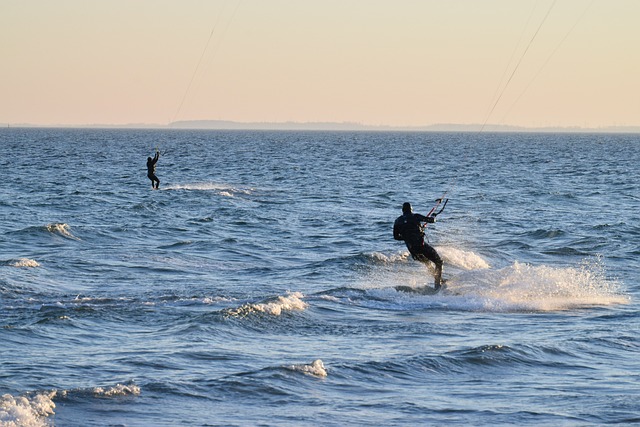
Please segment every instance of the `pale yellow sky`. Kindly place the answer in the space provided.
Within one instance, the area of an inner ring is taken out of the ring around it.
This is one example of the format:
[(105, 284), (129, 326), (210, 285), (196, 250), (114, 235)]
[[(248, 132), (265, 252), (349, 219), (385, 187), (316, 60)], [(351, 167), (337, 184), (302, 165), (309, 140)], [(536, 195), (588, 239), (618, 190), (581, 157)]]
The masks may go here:
[[(0, 0), (0, 123), (64, 124), (69, 125), (146, 123), (163, 125), (175, 120), (211, 119), (250, 122), (354, 122), (372, 125), (417, 126), (441, 123), (484, 123), (527, 126), (583, 126), (640, 125), (640, 0), (373, 0)], [(519, 66), (490, 116), (489, 112), (519, 60)], [(527, 46), (543, 21), (542, 26), (527, 51)]]

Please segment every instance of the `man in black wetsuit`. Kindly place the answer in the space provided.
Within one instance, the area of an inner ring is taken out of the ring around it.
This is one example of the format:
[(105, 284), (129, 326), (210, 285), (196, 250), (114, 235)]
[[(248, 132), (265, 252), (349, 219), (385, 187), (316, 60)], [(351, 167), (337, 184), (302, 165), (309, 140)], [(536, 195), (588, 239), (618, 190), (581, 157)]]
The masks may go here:
[(424, 241), (424, 223), (435, 223), (435, 216), (426, 217), (422, 215), (413, 213), (411, 203), (405, 202), (402, 207), (403, 215), (397, 218), (394, 224), (394, 239), (404, 241), (413, 258), (424, 263), (430, 261), (435, 264), (435, 289), (437, 290), (441, 287), (443, 262), (435, 249)]
[(158, 189), (160, 181), (155, 174), (155, 166), (159, 158), (160, 152), (156, 151), (154, 158), (148, 157), (147, 161), (148, 177), (151, 180), (153, 189)]

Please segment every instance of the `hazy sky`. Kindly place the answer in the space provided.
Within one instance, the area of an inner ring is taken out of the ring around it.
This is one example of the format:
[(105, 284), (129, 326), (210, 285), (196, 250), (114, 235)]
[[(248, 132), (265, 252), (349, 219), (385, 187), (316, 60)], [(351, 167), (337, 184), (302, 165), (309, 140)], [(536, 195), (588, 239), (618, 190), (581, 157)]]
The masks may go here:
[[(640, 125), (640, 0), (363, 0), (0, 0), (0, 123), (67, 124), (166, 124), (175, 120), (210, 119), (250, 122), (319, 121), (352, 122), (373, 125), (415, 126), (442, 123), (488, 123), (530, 126), (581, 126)], [(517, 71), (502, 92), (517, 63)], [(488, 115), (501, 93), (492, 115)]]

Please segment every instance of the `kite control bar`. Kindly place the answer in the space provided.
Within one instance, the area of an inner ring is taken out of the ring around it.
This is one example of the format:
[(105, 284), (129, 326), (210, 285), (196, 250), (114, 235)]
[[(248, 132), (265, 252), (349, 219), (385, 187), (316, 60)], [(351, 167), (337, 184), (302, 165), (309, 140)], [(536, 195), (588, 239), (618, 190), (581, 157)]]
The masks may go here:
[(159, 155), (165, 156), (170, 150), (165, 149), (162, 151), (158, 148), (160, 147), (156, 147), (156, 152), (159, 153), (161, 154)]
[[(427, 218), (432, 217), (434, 218), (444, 211), (445, 208), (448, 202), (448, 198), (446, 199), (442, 198), (440, 198), (436, 199), (436, 203), (427, 215)], [(437, 208), (442, 204), (442, 203), (444, 200), (444, 203), (438, 212)]]
[(438, 215), (443, 212), (448, 202), (448, 198), (444, 200), (444, 203), (438, 212), (433, 212), (442, 201), (443, 199), (437, 199), (437, 205), (432, 209), (432, 213), (428, 216), (431, 216), (435, 218)]

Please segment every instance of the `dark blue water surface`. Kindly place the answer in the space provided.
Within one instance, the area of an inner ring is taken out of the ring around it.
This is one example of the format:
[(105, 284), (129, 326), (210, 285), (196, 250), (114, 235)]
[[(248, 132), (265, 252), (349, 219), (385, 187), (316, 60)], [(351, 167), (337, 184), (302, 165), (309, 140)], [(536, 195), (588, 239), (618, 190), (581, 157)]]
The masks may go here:
[[(640, 135), (188, 131), (142, 130), (4, 129), (0, 131), (0, 425), (112, 426), (345, 425), (589, 425), (640, 423), (640, 243)], [(425, 214), (444, 192), (450, 201), (436, 224), (428, 226), (428, 239), (445, 261), (446, 290), (430, 296), (395, 291), (395, 286), (421, 287), (433, 283), (429, 268), (410, 259), (402, 243), (393, 240), (391, 227), (404, 201), (412, 202), (415, 211)], [(153, 191), (144, 166), (158, 146), (163, 153), (156, 168), (161, 190)]]

